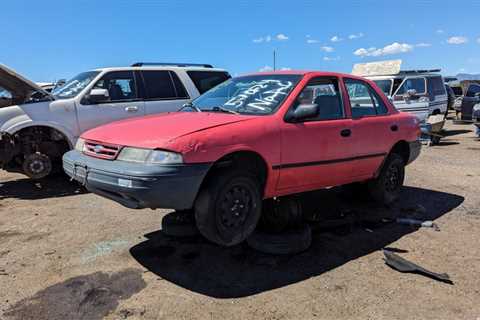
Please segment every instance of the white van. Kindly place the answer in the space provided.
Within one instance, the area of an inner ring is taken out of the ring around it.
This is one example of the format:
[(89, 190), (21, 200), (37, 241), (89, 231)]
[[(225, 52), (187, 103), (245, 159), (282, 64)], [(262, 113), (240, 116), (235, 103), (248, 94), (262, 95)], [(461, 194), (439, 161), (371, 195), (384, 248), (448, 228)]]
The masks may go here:
[(91, 128), (117, 120), (146, 115), (179, 110), (183, 105), (204, 92), (230, 78), (229, 73), (206, 64), (150, 63), (136, 63), (129, 67), (103, 68), (84, 72), (49, 92), (3, 65), (0, 65), (0, 146), (0, 168), (10, 171), (21, 172), (32, 178), (43, 178), (56, 169), (61, 170), (61, 157), (67, 151), (72, 149), (81, 133)]
[(446, 114), (448, 106), (448, 98), (443, 79), (439, 73), (441, 69), (429, 70), (401, 70), (401, 60), (393, 60), (391, 61), (386, 61), (358, 64), (354, 65), (353, 74), (362, 76), (375, 82), (380, 88), (392, 101), (395, 106), (399, 111), (410, 112), (414, 114), (423, 122), (431, 115), (442, 114)]

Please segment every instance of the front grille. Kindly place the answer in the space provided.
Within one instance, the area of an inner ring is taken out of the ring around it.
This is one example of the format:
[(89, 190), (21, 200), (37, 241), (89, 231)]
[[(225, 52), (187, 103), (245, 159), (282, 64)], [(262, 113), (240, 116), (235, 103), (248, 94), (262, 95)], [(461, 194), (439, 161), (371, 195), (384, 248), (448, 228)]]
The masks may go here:
[(109, 160), (114, 160), (118, 155), (121, 149), (121, 146), (109, 144), (93, 141), (85, 141), (84, 148), (83, 152), (87, 155), (98, 158)]

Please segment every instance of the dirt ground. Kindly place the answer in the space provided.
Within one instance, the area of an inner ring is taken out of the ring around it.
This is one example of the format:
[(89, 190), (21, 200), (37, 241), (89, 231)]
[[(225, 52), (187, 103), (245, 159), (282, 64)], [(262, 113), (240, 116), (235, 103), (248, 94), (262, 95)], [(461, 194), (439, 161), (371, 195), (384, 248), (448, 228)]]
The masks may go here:
[[(165, 237), (160, 231), (161, 218), (170, 210), (129, 210), (115, 203), (84, 192), (81, 188), (62, 177), (34, 183), (19, 175), (0, 172), (0, 319), (182, 319), (312, 319), (480, 319), (480, 141), (474, 137), (473, 126), (448, 123), (448, 136), (437, 146), (424, 148), (419, 159), (407, 168), (406, 184), (400, 201), (391, 208), (380, 208), (336, 190), (313, 192), (302, 196), (306, 210), (321, 220), (315, 224), (312, 247), (307, 251), (294, 256), (273, 256), (256, 252), (244, 245), (222, 249), (199, 238), (173, 239)], [(449, 273), (454, 285), (436, 281), (421, 275), (397, 272), (383, 263), (383, 247), (399, 249), (400, 255), (433, 271)], [(382, 222), (382, 218), (390, 218), (400, 216), (435, 220), (441, 231)], [(321, 223), (325, 219), (347, 214), (355, 219), (349, 225), (333, 228)]]

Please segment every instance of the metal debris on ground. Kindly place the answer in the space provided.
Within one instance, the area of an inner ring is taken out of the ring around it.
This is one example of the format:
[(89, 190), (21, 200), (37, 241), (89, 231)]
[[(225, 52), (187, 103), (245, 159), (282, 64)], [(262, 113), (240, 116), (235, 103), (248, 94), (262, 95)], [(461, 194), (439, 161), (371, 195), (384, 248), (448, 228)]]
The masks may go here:
[(397, 223), (407, 225), (422, 227), (430, 228), (434, 228), (435, 231), (440, 231), (440, 229), (437, 224), (430, 220), (424, 221), (414, 219), (406, 218), (397, 218), (396, 221)]
[(385, 256), (384, 260), (387, 265), (396, 270), (401, 272), (410, 273), (415, 273), (423, 275), (439, 281), (444, 282), (450, 284), (454, 284), (450, 279), (449, 275), (445, 273), (436, 273), (428, 270), (405, 259), (396, 254), (391, 251), (383, 249), (383, 252)]

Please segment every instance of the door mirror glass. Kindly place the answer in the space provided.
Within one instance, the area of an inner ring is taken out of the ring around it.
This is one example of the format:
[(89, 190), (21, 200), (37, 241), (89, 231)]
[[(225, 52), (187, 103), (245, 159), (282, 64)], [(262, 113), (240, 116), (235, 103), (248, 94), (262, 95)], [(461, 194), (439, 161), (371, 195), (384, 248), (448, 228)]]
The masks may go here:
[(92, 89), (88, 97), (88, 101), (91, 103), (97, 103), (106, 102), (110, 100), (109, 95), (109, 91), (106, 89)]
[(296, 108), (293, 113), (293, 120), (297, 122), (310, 118), (312, 118), (316, 117), (319, 113), (319, 106), (316, 104), (301, 104), (296, 107)]

